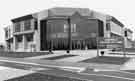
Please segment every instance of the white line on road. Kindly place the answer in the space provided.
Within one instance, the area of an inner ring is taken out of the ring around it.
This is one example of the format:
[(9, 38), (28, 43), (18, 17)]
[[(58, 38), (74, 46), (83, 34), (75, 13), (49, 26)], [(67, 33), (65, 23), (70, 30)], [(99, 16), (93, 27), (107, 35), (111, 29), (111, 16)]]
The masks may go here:
[(125, 73), (135, 75), (135, 73), (128, 72), (123, 70), (124, 71), (115, 71), (118, 72)]
[(80, 67), (75, 67), (63, 66), (49, 65), (43, 65), (35, 63), (26, 62), (14, 61), (4, 60), (0, 60), (1, 61), (5, 62), (14, 63), (27, 64), (31, 65), (42, 66), (51, 67), (65, 69), (66, 71), (66, 69), (70, 71), (70, 70), (73, 71), (73, 70), (79, 72), (84, 70), (86, 68)]

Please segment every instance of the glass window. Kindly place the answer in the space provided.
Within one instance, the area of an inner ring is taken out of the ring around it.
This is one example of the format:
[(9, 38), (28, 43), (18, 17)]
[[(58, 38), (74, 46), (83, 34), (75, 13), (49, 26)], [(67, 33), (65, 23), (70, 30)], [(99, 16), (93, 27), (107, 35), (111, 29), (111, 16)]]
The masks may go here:
[[(71, 24), (71, 32), (76, 32), (76, 24)], [(68, 25), (64, 24), (64, 32), (68, 32), (69, 28), (68, 30)]]
[(21, 26), (20, 22), (16, 23), (15, 24), (15, 32), (20, 32), (21, 30)]
[(37, 30), (38, 30), (38, 22), (36, 20), (34, 23), (34, 29)]
[(73, 32), (76, 32), (76, 24), (74, 24), (73, 28)]
[(22, 42), (22, 35), (18, 36), (17, 37), (17, 42)]
[(74, 24), (71, 24), (71, 32), (74, 32)]
[(5, 36), (7, 39), (8, 37), (8, 31), (6, 29)]
[(24, 23), (24, 30), (30, 30), (31, 28), (31, 21), (30, 20), (26, 20)]
[(64, 26), (64, 32), (68, 32), (68, 27), (65, 23)]
[(76, 24), (71, 24), (71, 32), (76, 32)]
[(34, 41), (33, 40), (33, 34), (29, 34), (25, 36), (27, 37), (26, 38), (28, 42)]
[(126, 38), (127, 36), (127, 31), (124, 31), (124, 34)]

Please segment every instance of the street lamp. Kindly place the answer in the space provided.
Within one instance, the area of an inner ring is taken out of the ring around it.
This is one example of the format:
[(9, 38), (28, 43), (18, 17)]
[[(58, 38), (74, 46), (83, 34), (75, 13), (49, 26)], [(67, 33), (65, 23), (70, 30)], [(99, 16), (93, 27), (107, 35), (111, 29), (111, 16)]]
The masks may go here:
[(67, 20), (68, 24), (68, 48), (67, 53), (70, 53), (70, 51), (72, 48), (72, 42), (71, 29), (71, 21), (69, 17), (68, 18)]

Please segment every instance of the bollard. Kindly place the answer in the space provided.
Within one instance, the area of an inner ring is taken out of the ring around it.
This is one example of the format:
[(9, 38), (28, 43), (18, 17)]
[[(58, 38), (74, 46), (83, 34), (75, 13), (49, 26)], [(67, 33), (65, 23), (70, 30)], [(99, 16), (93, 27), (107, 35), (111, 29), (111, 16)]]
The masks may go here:
[(101, 53), (101, 56), (104, 56), (104, 51), (99, 52)]

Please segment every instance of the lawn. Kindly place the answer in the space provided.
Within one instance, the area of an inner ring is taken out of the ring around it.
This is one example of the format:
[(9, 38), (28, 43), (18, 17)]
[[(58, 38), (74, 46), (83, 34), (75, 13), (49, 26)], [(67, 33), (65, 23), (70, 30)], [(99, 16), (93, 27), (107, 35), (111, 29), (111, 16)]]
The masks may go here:
[(130, 58), (126, 57), (119, 57), (105, 56), (98, 56), (100, 57), (96, 57), (89, 59), (87, 59), (80, 62), (90, 63), (94, 63), (105, 64), (112, 64), (121, 65), (128, 61)]
[(57, 56), (46, 58), (43, 59), (50, 60), (56, 60), (66, 58), (77, 56), (78, 55), (74, 55), (68, 54), (70, 55), (65, 55)]
[(0, 57), (7, 57), (20, 58), (30, 57), (44, 55), (48, 55), (50, 53), (48, 52), (0, 52)]

